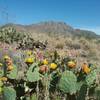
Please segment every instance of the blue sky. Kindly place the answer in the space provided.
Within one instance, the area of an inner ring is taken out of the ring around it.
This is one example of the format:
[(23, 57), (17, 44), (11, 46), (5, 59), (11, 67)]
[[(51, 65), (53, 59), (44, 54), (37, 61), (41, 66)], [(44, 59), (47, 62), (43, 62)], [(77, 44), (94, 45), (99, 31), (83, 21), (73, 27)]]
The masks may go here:
[(51, 20), (56, 21), (61, 21), (65, 22), (70, 25), (74, 27), (75, 28), (79, 28), (84, 29), (91, 30), (97, 33), (98, 34), (100, 34), (100, 0), (0, 0), (0, 24), (7, 22), (7, 19), (6, 13), (8, 12), (8, 17), (9, 21), (8, 22), (11, 22), (19, 24), (28, 24), (37, 23), (43, 21), (47, 21)]

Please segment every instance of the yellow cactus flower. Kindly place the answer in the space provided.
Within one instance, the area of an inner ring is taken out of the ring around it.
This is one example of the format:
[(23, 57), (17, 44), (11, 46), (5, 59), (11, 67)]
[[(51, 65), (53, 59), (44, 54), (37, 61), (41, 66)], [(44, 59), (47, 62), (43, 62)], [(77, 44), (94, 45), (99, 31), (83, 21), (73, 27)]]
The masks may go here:
[(67, 63), (68, 67), (73, 68), (76, 66), (76, 62), (75, 62), (71, 60), (72, 61), (70, 61)]
[(53, 70), (57, 68), (57, 64), (53, 63), (51, 63), (50, 68), (50, 69), (54, 69)]
[(4, 66), (2, 65), (4, 64), (0, 63), (0, 67)]
[(44, 59), (43, 62), (44, 65), (48, 65), (48, 60), (46, 59)]
[(7, 65), (9, 66), (13, 64), (13, 62), (10, 58), (10, 60), (6, 60)]
[(85, 62), (82, 67), (83, 72), (87, 74), (91, 71), (91, 70)]
[(25, 59), (25, 63), (30, 64), (32, 64), (34, 62), (34, 58), (30, 57)]
[(6, 60), (11, 58), (7, 55), (5, 55), (4, 58)]
[(91, 71), (90, 68), (86, 67), (85, 69), (84, 67), (84, 72), (87, 74)]
[(3, 81), (7, 81), (8, 80), (7, 77), (1, 77), (0, 80)]
[(15, 68), (11, 65), (9, 65), (7, 68), (8, 71), (11, 71)]

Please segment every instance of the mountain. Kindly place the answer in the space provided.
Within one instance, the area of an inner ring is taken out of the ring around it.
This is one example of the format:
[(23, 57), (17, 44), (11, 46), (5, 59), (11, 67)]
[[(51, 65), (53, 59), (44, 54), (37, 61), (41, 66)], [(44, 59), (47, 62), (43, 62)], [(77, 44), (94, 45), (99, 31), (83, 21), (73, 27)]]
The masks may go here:
[(27, 25), (13, 24), (12, 23), (8, 24), (7, 24), (1, 27), (13, 27), (18, 31), (24, 32), (28, 32), (33, 33), (34, 32), (35, 33), (39, 33), (54, 34), (59, 34), (57, 35), (61, 34), (59, 35), (69, 36), (69, 35), (77, 37), (78, 36), (79, 37), (83, 37), (91, 39), (92, 38), (100, 38), (100, 35), (98, 35), (95, 33), (91, 31), (76, 29), (75, 29), (72, 27), (63, 22), (56, 22), (52, 21), (48, 21), (46, 22), (42, 22), (35, 24)]

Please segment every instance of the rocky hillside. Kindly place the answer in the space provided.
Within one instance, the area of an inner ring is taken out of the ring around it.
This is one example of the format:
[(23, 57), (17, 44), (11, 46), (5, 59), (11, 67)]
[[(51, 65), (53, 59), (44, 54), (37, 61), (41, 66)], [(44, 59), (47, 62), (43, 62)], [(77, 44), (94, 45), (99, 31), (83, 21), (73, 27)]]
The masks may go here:
[(5, 27), (11, 26), (15, 28), (16, 28), (17, 31), (27, 32), (34, 33), (40, 33), (53, 34), (60, 35), (58, 34), (68, 36), (73, 35), (71, 36), (78, 37), (76, 36), (81, 37), (85, 37), (90, 39), (91, 38), (98, 38), (99, 37), (100, 39), (100, 36), (98, 35), (96, 35), (96, 33), (89, 31), (85, 30), (75, 29), (72, 27), (63, 22), (58, 22), (51, 21), (47, 22), (41, 22), (36, 24), (26, 25), (13, 24), (9, 24), (2, 26)]

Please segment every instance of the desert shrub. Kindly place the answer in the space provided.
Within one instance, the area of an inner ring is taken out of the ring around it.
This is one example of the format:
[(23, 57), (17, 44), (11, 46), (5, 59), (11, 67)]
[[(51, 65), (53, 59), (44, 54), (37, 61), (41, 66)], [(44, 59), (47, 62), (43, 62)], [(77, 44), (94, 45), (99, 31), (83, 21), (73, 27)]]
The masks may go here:
[(98, 60), (97, 50), (95, 48), (93, 49), (92, 47), (89, 51), (88, 56), (88, 58), (90, 58), (94, 60), (94, 61)]
[(67, 46), (72, 49), (81, 49), (81, 45), (78, 41), (74, 40), (75, 41), (69, 40), (71, 41), (66, 40), (68, 41), (65, 41), (66, 46)]
[(91, 43), (88, 43), (90, 42), (85, 39), (85, 38), (81, 38), (79, 41), (79, 43), (81, 43), (83, 49), (85, 50), (89, 50), (91, 47)]
[(64, 45), (63, 43), (57, 43), (55, 48), (59, 49), (63, 49)]
[(70, 48), (75, 49), (80, 49), (81, 47), (79, 43), (74, 43), (70, 45)]

